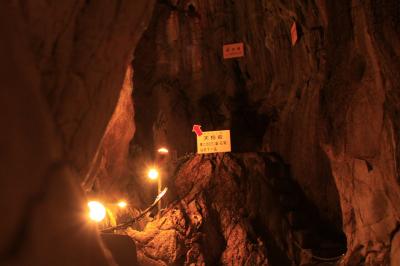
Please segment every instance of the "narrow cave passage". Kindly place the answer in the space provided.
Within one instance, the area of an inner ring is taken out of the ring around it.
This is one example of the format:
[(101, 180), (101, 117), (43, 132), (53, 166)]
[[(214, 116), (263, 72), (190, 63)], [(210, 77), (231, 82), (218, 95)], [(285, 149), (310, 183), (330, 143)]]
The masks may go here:
[(400, 266), (400, 252), (399, 117), (400, 109), (400, 0), (333, 1), (233, 0), (60, 1), (56, 5), (50, 1), (4, 1), (0, 3), (0, 85), (0, 119), (2, 127), (0, 141), (0, 210), (2, 214), (0, 246), (0, 265), (153, 266), (177, 265), (356, 266)]

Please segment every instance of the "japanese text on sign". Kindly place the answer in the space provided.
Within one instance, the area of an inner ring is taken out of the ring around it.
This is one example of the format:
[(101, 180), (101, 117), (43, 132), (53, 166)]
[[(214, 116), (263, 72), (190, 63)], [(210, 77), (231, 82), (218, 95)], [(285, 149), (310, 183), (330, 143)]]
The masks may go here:
[(222, 130), (220, 131), (205, 131), (201, 136), (197, 136), (197, 150), (199, 154), (212, 153), (227, 152), (231, 152), (230, 130)]
[(223, 46), (223, 55), (224, 59), (235, 58), (244, 56), (244, 47), (243, 43), (235, 43), (233, 44), (228, 44)]

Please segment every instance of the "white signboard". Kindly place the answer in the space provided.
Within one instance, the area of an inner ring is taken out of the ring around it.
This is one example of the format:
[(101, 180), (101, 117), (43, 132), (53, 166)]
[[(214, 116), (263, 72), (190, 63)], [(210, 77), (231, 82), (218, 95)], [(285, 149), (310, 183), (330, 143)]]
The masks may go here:
[(230, 130), (223, 130), (219, 131), (205, 131), (199, 136), (197, 136), (197, 152), (200, 154), (212, 153), (229, 152), (231, 151), (231, 149)]

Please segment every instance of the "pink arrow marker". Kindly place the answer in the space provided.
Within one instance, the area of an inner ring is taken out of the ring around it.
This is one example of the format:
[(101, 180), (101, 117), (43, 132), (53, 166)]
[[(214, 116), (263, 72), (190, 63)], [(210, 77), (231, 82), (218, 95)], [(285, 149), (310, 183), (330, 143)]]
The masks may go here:
[(192, 131), (193, 133), (194, 131), (197, 136), (201, 136), (203, 133), (201, 129), (201, 126), (199, 125), (194, 125)]

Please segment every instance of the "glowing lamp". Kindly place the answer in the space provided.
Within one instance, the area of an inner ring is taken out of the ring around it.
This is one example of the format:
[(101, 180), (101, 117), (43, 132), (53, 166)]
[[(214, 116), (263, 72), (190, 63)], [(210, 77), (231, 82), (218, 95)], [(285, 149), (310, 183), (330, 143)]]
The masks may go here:
[(96, 222), (100, 222), (101, 221), (105, 218), (106, 214), (106, 210), (104, 206), (104, 205), (99, 202), (95, 201), (91, 201), (89, 202), (88, 203), (89, 211), (89, 215), (90, 219)]
[(124, 208), (128, 205), (127, 204), (125, 201), (121, 201), (117, 203), (118, 207), (123, 208)]
[(168, 154), (169, 152), (169, 150), (167, 148), (163, 147), (161, 149), (160, 147), (157, 151), (159, 152), (157, 153), (164, 154)]
[(158, 171), (154, 168), (150, 168), (152, 169), (149, 169), (148, 173), (148, 177), (152, 180), (153, 180), (157, 179), (159, 175)]

